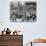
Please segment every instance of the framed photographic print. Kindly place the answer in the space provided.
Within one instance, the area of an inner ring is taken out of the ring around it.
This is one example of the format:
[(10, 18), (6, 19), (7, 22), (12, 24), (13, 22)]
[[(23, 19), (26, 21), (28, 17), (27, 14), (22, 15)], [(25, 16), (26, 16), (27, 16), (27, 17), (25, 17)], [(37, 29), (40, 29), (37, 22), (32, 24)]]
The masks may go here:
[(36, 2), (34, 1), (30, 1), (26, 2), (28, 1), (24, 2), (16, 1), (11, 1), (10, 4), (10, 21), (13, 22), (32, 22), (36, 21), (37, 16), (36, 15), (36, 9), (37, 11)]

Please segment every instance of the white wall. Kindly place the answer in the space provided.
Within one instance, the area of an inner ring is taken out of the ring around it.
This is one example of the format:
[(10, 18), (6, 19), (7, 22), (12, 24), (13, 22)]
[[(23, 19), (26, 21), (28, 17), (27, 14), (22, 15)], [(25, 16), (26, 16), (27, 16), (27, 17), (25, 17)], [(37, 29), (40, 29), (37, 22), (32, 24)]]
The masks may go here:
[(46, 46), (46, 43), (33, 43), (33, 46)]
[[(18, 29), (22, 30), (23, 34), (23, 39), (24, 37), (23, 41), (24, 39), (24, 43), (28, 43), (26, 42), (29, 41), (37, 37), (46, 37), (46, 0), (36, 0), (37, 1), (37, 21), (33, 23), (34, 22), (27, 23), (29, 22), (25, 23), (27, 22), (23, 23), (25, 22), (16, 23), (18, 22), (10, 22), (9, 18), (10, 19), (9, 15), (10, 17), (10, 12), (9, 14), (10, 10), (9, 7), (10, 9), (9, 5), (11, 0), (0, 0), (0, 30), (2, 30), (4, 28), (8, 27), (13, 30), (14, 29)], [(36, 1), (34, 0), (32, 0), (34, 1)], [(23, 0), (24, 1), (26, 0)], [(1, 24), (2, 24), (2, 25), (1, 26)], [(21, 1), (22, 1), (22, 0), (21, 0)]]

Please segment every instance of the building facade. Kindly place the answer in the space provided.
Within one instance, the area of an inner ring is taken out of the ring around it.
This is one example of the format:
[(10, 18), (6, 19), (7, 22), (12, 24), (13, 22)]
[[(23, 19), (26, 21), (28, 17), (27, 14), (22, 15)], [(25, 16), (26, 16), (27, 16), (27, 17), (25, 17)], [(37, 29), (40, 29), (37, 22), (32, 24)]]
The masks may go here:
[(0, 46), (23, 46), (23, 35), (0, 35)]

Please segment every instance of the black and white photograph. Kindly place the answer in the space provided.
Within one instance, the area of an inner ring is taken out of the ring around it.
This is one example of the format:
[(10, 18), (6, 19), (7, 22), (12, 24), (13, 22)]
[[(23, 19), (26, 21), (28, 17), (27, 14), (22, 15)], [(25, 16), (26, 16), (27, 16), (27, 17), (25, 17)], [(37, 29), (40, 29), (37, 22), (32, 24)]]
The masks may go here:
[(37, 5), (35, 1), (29, 2), (31, 1), (24, 2), (16, 1), (18, 2), (13, 1), (15, 2), (10, 2), (10, 21), (13, 22), (35, 22), (37, 19), (36, 11), (37, 9), (36, 5)]

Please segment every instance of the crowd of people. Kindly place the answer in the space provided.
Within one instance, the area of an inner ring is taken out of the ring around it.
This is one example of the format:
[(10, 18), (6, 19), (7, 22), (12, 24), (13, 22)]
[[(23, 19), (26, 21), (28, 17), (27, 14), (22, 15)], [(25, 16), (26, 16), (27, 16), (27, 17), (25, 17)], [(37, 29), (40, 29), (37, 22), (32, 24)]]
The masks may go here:
[(11, 31), (8, 27), (6, 30), (5, 28), (2, 32), (2, 35), (11, 35), (9, 34), (14, 35), (22, 35), (22, 32), (19, 30)]
[(23, 4), (20, 2), (11, 2), (10, 5), (10, 20), (14, 22), (14, 21), (18, 21), (21, 22), (19, 21), (23, 22), (27, 22), (30, 21), (28, 22), (35, 21), (36, 21), (36, 2), (23, 2)]

